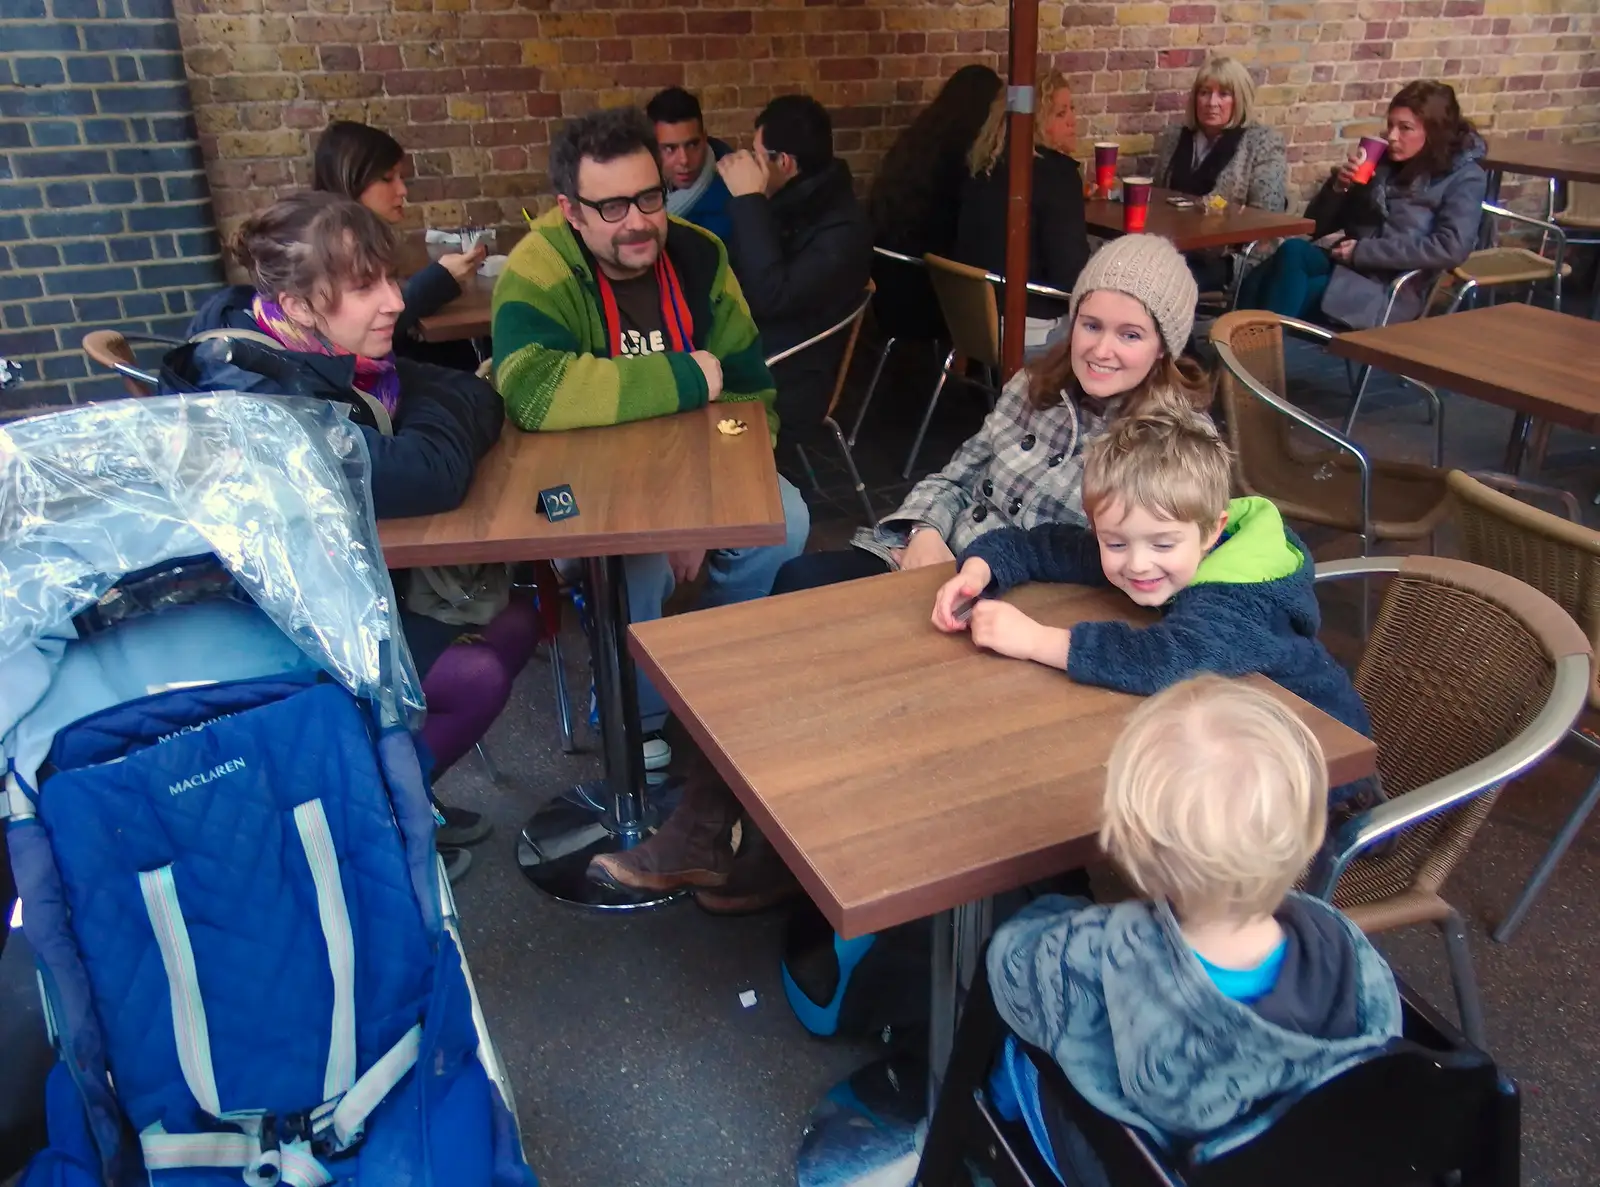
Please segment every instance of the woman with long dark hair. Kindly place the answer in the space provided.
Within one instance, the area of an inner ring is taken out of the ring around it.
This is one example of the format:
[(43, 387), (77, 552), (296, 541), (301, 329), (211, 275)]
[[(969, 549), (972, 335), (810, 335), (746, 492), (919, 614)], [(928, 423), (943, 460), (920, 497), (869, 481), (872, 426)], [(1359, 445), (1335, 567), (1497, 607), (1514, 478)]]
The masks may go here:
[[(1354, 328), (1374, 327), (1383, 317), (1389, 281), (1402, 272), (1418, 268), (1435, 274), (1462, 264), (1471, 252), (1481, 220), (1487, 175), (1479, 163), (1487, 148), (1471, 122), (1462, 115), (1454, 89), (1441, 82), (1420, 79), (1404, 86), (1390, 102), (1387, 115), (1387, 149), (1368, 183), (1357, 183), (1355, 174), (1362, 161), (1359, 149), (1340, 165), (1309, 204), (1306, 213), (1316, 224), (1313, 240), (1289, 240), (1241, 282), (1238, 305), (1303, 318), (1318, 316)], [(1426, 286), (1408, 285), (1397, 297), (1390, 321), (1410, 320), (1423, 312)]]
[[(893, 144), (876, 171), (869, 203), (876, 245), (920, 259), (926, 252), (950, 257), (955, 249), (961, 190), (967, 175), (966, 157), (1004, 82), (987, 66), (969, 65), (958, 69)], [(920, 269), (893, 261), (874, 260), (873, 275), (879, 291), (873, 305), (882, 330), (897, 337), (928, 338), (943, 336), (943, 319), (929, 283)]]
[[(402, 222), (407, 194), (405, 149), (386, 132), (358, 122), (338, 121), (331, 123), (318, 140), (313, 159), (313, 188), (357, 201), (392, 226)], [(410, 277), (404, 287), (405, 308), (395, 329), (395, 348), (399, 353), (465, 369), (474, 369), (477, 360), (468, 351), (428, 349), (415, 334), (416, 323), (459, 297), (486, 257), (486, 248), (481, 244), (468, 253), (446, 253)]]

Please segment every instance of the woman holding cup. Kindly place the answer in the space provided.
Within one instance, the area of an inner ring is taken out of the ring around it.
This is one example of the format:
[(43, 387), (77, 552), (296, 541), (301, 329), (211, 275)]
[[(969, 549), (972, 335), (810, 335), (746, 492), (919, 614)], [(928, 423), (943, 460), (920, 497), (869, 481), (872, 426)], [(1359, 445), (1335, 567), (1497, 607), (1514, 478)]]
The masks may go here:
[[(1460, 265), (1470, 254), (1478, 232), (1487, 177), (1479, 162), (1487, 149), (1471, 122), (1462, 115), (1454, 89), (1440, 81), (1420, 80), (1407, 84), (1389, 104), (1384, 139), (1364, 138), (1308, 205), (1306, 215), (1317, 223), (1313, 240), (1289, 240), (1240, 283), (1239, 307), (1267, 309), (1286, 316), (1327, 320), (1354, 328), (1370, 328), (1383, 319), (1389, 282), (1399, 273), (1418, 268), (1435, 274)], [(1397, 297), (1390, 321), (1411, 320), (1423, 312), (1427, 286), (1408, 285)]]

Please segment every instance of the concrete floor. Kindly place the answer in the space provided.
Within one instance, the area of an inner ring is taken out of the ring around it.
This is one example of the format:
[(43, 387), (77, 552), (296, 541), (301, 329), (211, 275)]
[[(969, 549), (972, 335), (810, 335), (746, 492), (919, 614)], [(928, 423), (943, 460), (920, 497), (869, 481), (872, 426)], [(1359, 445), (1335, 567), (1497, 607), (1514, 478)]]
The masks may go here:
[[(458, 893), (466, 941), (491, 1028), (513, 1073), (528, 1153), (550, 1187), (677, 1187), (694, 1184), (783, 1187), (794, 1182), (794, 1156), (808, 1110), (834, 1081), (862, 1061), (862, 1049), (812, 1040), (788, 1013), (778, 976), (781, 919), (715, 920), (684, 903), (629, 918), (583, 914), (540, 897), (517, 873), (512, 848), (519, 823), (548, 795), (599, 770), (595, 756), (560, 754), (547, 663), (535, 660), (489, 740), (504, 783), (492, 784), (475, 758), (466, 759), (440, 786), (443, 798), (487, 812), (497, 826)], [(1552, 1187), (1599, 1182), (1600, 1024), (1593, 970), (1600, 946), (1592, 923), (1600, 896), (1600, 825), (1592, 825), (1572, 849), (1513, 945), (1496, 946), (1486, 936), (1595, 771), (1559, 755), (1505, 793), (1447, 893), (1469, 918), (1494, 1051), (1524, 1091), (1525, 1183)], [(862, 436), (859, 460), (880, 510), (892, 509), (905, 486), (896, 479), (933, 374), (921, 351), (907, 349), (905, 359), (891, 364)], [(1377, 385), (1357, 434), (1377, 455), (1425, 460), (1429, 433), (1418, 407), (1385, 382)], [(1447, 396), (1447, 463), (1468, 468), (1496, 468), (1512, 418), (1503, 409)], [(1417, 930), (1382, 940), (1397, 970), (1447, 1013), (1453, 1006), (1440, 943), (1433, 933)], [(1593, 524), (1592, 497), (1600, 475), (1594, 439), (1557, 432), (1542, 477), (1578, 493)], [(1345, 407), (1342, 366), (1311, 352), (1296, 352), (1291, 365), (1301, 403), (1334, 417)], [(922, 472), (939, 465), (982, 416), (981, 396), (950, 390), (922, 455)], [(853, 529), (859, 512), (847, 489), (819, 465), (832, 495), (814, 500), (813, 548), (840, 545)], [(567, 639), (572, 686), (587, 688), (581, 638)], [(1351, 552), (1348, 540), (1307, 535), (1320, 560)], [(737, 995), (748, 987), (759, 995), (754, 1009), (741, 1009)], [(1330, 622), (1349, 619), (1344, 607), (1329, 606)], [(870, 372), (864, 344), (856, 381)]]

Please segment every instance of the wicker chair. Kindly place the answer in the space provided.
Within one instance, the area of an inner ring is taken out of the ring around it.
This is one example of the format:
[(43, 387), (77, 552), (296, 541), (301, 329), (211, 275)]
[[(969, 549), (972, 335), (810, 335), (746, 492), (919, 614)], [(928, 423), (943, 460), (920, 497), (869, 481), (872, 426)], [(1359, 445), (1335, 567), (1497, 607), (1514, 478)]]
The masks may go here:
[(1305, 881), (1308, 891), (1335, 903), (1368, 933), (1424, 922), (1438, 926), (1445, 942), (1464, 1032), (1473, 1044), (1486, 1050), (1482, 1014), (1462, 918), (1441, 894), (1444, 881), (1462, 859), (1502, 787), (1558, 746), (1581, 710), (1592, 686), (1590, 642), (1569, 615), (1545, 595), (1504, 574), (1452, 558), (1386, 557), (1319, 564), (1317, 580), (1392, 577), (1354, 680), (1371, 715), (1385, 800), (1339, 826)]
[(1447, 497), (1441, 461), (1444, 429), (1442, 407), (1433, 389), (1414, 383), (1430, 402), (1435, 421), (1434, 466), (1371, 460), (1360, 445), (1289, 402), (1283, 339), (1285, 330), (1324, 344), (1332, 338), (1332, 331), (1266, 311), (1239, 310), (1216, 320), (1210, 335), (1223, 365), (1220, 392), (1235, 455), (1235, 481), (1245, 493), (1268, 497), (1289, 517), (1359, 535), (1364, 556), (1374, 541), (1427, 539), (1446, 512)]
[[(1600, 533), (1522, 502), (1462, 472), (1452, 472), (1448, 477), (1460, 530), (1462, 558), (1509, 574), (1546, 594), (1576, 621), (1600, 655)], [(1515, 932), (1600, 798), (1600, 776), (1598, 772), (1493, 935), (1497, 941), (1506, 942)], [(1600, 733), (1577, 725), (1570, 733), (1593, 754), (1600, 755)], [(1589, 707), (1600, 710), (1600, 671), (1598, 667), (1589, 684)]]
[(1464, 263), (1451, 270), (1450, 276), (1460, 285), (1451, 301), (1448, 312), (1455, 312), (1469, 296), (1482, 289), (1512, 286), (1528, 286), (1530, 300), (1534, 284), (1551, 282), (1554, 309), (1559, 312), (1562, 305), (1562, 281), (1571, 271), (1571, 264), (1564, 261), (1567, 239), (1564, 229), (1557, 223), (1524, 215), (1485, 201), (1482, 209), (1489, 220), (1504, 220), (1538, 230), (1542, 235), (1541, 246), (1553, 239), (1554, 251), (1551, 257), (1526, 247), (1494, 246), (1473, 251)]

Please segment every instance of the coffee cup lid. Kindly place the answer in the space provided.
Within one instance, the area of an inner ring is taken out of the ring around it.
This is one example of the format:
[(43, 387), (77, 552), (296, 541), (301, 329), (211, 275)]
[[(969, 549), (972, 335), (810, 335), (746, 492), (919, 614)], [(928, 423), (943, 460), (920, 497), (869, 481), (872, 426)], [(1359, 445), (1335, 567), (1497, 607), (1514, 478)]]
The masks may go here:
[(1154, 185), (1154, 179), (1150, 177), (1145, 177), (1132, 176), (1123, 178), (1123, 185)]
[(1094, 144), (1094, 148), (1118, 148), (1119, 146), (1118, 142), (1100, 141)]

